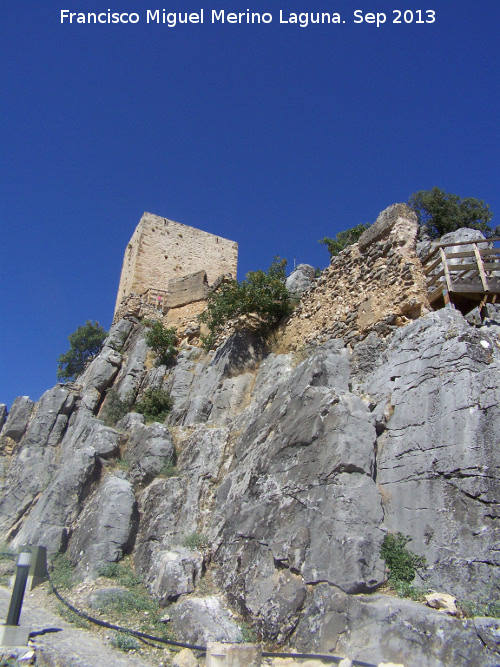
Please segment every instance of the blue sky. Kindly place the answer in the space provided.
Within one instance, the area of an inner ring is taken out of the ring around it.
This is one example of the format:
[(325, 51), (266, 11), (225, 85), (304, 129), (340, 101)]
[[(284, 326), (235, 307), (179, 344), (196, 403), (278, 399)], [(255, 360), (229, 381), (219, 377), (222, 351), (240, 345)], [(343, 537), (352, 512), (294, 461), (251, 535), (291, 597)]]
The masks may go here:
[[(144, 210), (238, 241), (240, 279), (251, 269), (267, 268), (274, 255), (324, 268), (329, 256), (318, 240), (356, 224), (374, 221), (379, 211), (418, 190), (438, 186), (452, 193), (484, 199), (497, 214), (492, 224), (499, 224), (499, 3), (489, 0), (478, 3), (436, 0), (432, 3), (349, 2), (252, 0), (148, 2), (137, 0), (2, 0), (0, 8), (1, 127), (0, 160), (1, 280), (0, 401), (9, 405), (18, 394), (36, 399), (56, 381), (57, 356), (68, 348), (67, 336), (89, 318), (110, 326), (124, 249)], [(60, 24), (62, 9), (74, 12), (136, 12), (140, 20), (135, 24)], [(205, 23), (169, 27), (145, 22), (147, 9), (197, 13), (203, 7)], [(280, 23), (280, 9), (286, 18), (292, 12), (338, 12), (346, 23), (305, 26)], [(211, 11), (239, 12), (247, 10), (273, 15), (269, 24), (211, 24)], [(385, 24), (354, 23), (354, 11), (386, 13)], [(392, 23), (396, 10), (413, 10), (414, 23)], [(435, 23), (415, 24), (420, 8), (425, 21), (428, 6), (436, 13)]]

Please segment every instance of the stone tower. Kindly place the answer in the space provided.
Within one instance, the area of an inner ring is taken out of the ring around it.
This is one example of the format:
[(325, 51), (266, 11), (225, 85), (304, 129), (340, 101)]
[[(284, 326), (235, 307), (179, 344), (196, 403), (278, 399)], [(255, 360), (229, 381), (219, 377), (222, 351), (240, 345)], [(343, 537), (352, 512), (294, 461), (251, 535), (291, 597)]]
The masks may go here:
[(238, 246), (236, 242), (148, 213), (144, 213), (125, 251), (115, 309), (115, 313), (124, 297), (133, 292), (141, 294), (150, 288), (168, 291), (168, 284), (170, 280), (205, 270), (210, 285), (220, 276), (229, 273), (236, 279)]

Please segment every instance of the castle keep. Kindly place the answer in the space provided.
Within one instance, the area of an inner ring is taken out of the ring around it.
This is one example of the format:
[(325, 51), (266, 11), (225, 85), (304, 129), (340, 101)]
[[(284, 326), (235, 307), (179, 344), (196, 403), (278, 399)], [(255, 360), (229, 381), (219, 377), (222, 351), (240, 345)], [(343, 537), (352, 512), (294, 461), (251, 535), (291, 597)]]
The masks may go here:
[(238, 246), (236, 242), (148, 213), (144, 213), (125, 251), (115, 309), (115, 317), (123, 299), (134, 293), (142, 296), (149, 291), (155, 291), (155, 298), (161, 301), (170, 298), (172, 307), (188, 303), (181, 294), (190, 292), (189, 300), (195, 301), (197, 295), (201, 300), (204, 295), (204, 285), (213, 283), (220, 276), (230, 274), (236, 279)]

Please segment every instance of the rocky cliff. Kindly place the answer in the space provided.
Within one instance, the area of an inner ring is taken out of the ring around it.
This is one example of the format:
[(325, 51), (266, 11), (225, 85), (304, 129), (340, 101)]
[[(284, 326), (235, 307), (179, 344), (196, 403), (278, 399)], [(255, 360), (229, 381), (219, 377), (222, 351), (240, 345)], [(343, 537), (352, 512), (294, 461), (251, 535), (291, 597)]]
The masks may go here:
[[(493, 618), (455, 618), (412, 601), (388, 595), (383, 587), (388, 574), (379, 553), (387, 531), (411, 536), (411, 549), (428, 560), (428, 568), (421, 573), (420, 585), (470, 601), (499, 600), (500, 320), (496, 314), (482, 326), (471, 326), (457, 310), (443, 309), (351, 339), (351, 345), (334, 336), (300, 351), (273, 353), (249, 333), (235, 333), (213, 353), (185, 343), (171, 367), (155, 366), (139, 321), (133, 317), (115, 323), (101, 352), (74, 385), (57, 385), (34, 404), (24, 396), (15, 401), (0, 434), (3, 468), (0, 525), (8, 542), (46, 545), (51, 552), (65, 551), (85, 579), (95, 579), (105, 565), (129, 553), (150, 592), (166, 606), (177, 637), (193, 642), (242, 640), (241, 618), (251, 625), (262, 641), (307, 652), (332, 653), (371, 662), (392, 661), (415, 667), (448, 665), (486, 667), (500, 664), (500, 630)], [(104, 422), (112, 393), (132, 405), (151, 387), (169, 390), (174, 406), (166, 423), (146, 424), (142, 415), (132, 411), (111, 427)], [(325, 290), (305, 293), (304, 302), (333, 299)], [(203, 581), (209, 574), (216, 587), (207, 594)]]

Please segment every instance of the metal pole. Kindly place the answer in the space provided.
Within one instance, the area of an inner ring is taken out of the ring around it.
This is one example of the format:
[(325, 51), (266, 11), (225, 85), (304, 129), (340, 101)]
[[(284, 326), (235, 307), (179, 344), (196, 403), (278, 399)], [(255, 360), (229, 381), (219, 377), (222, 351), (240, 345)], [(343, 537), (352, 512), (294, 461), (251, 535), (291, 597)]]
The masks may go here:
[(11, 626), (15, 626), (19, 625), (19, 620), (28, 576), (31, 563), (31, 552), (21, 552), (18, 557), (16, 577), (10, 603), (6, 625)]

